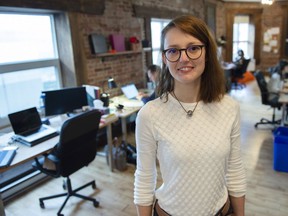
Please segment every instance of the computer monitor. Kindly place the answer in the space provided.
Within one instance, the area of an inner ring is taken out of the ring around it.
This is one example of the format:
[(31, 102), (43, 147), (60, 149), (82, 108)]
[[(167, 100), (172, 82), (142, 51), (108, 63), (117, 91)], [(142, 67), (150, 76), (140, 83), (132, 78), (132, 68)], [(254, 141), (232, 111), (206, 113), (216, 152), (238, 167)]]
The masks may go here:
[(72, 88), (66, 88), (55, 90), (48, 91), (44, 91), (42, 92), (44, 100), (45, 114), (45, 116), (49, 116), (63, 114), (68, 114), (68, 115), (72, 113), (76, 110), (82, 109), (83, 106), (87, 106), (88, 104), (86, 91), (85, 87), (74, 87)]

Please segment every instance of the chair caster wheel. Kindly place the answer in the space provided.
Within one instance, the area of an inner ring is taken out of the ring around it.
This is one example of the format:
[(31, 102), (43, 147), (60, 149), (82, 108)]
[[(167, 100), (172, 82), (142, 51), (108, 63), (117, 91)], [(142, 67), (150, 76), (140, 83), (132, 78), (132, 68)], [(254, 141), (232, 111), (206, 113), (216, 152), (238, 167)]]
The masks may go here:
[(99, 202), (95, 200), (93, 203), (94, 207), (99, 207)]
[(62, 214), (58, 213), (57, 216), (64, 216), (64, 214)]
[(43, 210), (45, 207), (44, 202), (42, 201), (40, 201), (40, 206)]

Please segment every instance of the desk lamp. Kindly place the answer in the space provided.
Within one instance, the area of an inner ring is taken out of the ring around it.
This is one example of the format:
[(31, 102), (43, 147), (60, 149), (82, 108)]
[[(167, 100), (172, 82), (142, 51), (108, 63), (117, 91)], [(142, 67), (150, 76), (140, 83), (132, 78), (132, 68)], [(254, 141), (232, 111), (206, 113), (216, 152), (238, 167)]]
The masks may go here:
[[(107, 94), (104, 90), (104, 85), (103, 88), (103, 92), (100, 97), (101, 101), (105, 104), (103, 104), (104, 107), (108, 107), (109, 105), (109, 96), (110, 96), (108, 92)], [(116, 83), (112, 77), (109, 77), (108, 80), (108, 89), (110, 89), (117, 88), (117, 84)]]

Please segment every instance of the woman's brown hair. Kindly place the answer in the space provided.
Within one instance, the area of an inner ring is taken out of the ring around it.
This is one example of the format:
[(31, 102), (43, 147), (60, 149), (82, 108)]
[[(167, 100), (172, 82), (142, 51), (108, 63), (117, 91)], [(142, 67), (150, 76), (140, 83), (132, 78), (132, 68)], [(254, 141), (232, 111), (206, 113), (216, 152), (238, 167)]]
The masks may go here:
[[(219, 63), (217, 53), (217, 46), (214, 38), (209, 30), (208, 26), (200, 19), (190, 15), (184, 15), (186, 16), (181, 16), (174, 19), (162, 30), (161, 35), (161, 46), (160, 48), (163, 53), (164, 47), (164, 41), (167, 33), (170, 29), (175, 28), (179, 29), (185, 33), (190, 35), (200, 40), (205, 46), (206, 51), (206, 55), (205, 68), (201, 78), (200, 94), (198, 99), (203, 101), (205, 103), (215, 102), (221, 100), (225, 93), (225, 80), (224, 73)], [(159, 83), (157, 86), (157, 93), (161, 98), (165, 97), (167, 102), (168, 98), (168, 93), (174, 91), (174, 79), (171, 75), (169, 69), (163, 61), (162, 70), (159, 77)]]

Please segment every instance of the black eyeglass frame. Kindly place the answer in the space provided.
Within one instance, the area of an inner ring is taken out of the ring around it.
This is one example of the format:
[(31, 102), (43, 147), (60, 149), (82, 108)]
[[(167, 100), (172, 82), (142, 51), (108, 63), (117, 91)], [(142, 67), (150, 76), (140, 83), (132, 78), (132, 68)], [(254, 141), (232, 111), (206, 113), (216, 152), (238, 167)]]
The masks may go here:
[[(169, 48), (165, 50), (162, 51), (162, 52), (167, 60), (170, 62), (175, 62), (179, 61), (179, 60), (181, 57), (182, 51), (185, 51), (186, 56), (191, 60), (196, 60), (200, 58), (202, 54), (202, 48), (206, 46), (204, 45), (190, 45), (192, 46), (187, 46), (189, 47), (181, 49), (173, 48)], [(190, 56), (187, 54), (187, 49), (191, 47), (200, 47), (200, 49), (201, 53), (200, 53), (199, 57), (195, 58), (188, 57)], [(169, 60), (166, 55), (166, 52), (170, 50), (171, 49), (177, 49), (175, 50), (179, 51), (179, 58), (178, 56), (177, 60), (173, 61)]]

